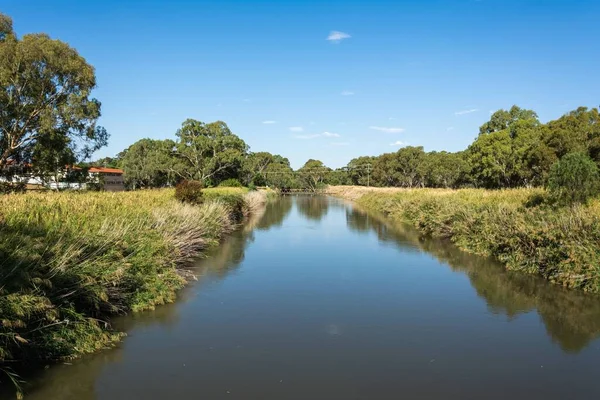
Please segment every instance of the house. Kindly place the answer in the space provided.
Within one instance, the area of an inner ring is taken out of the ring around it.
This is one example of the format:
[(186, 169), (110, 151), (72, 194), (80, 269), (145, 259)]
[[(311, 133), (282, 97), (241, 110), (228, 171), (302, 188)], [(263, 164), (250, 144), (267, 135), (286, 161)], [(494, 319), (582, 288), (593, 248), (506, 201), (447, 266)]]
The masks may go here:
[(90, 178), (103, 185), (103, 189), (107, 191), (123, 191), (125, 190), (123, 174), (123, 170), (114, 168), (100, 167), (90, 167), (88, 171)]
[(79, 178), (73, 179), (73, 174), (84, 169), (75, 166), (67, 167), (53, 176), (48, 176), (44, 177), (36, 175), (32, 170), (32, 166), (28, 164), (24, 164), (16, 168), (9, 178), (0, 175), (0, 181), (24, 182), (29, 189), (40, 188), (44, 188), (64, 190), (68, 189), (75, 190), (80, 190), (95, 187), (108, 191), (125, 191), (123, 175), (123, 170), (115, 168), (97, 167), (89, 167), (86, 179)]

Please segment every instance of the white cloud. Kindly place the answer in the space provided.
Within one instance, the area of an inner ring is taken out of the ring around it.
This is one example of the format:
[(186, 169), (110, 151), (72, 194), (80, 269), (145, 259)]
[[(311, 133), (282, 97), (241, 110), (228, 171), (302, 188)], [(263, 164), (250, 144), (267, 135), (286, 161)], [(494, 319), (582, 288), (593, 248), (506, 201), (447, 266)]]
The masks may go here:
[(302, 132), (304, 131), (303, 127), (299, 126), (293, 126), (295, 127), (290, 127), (289, 130), (293, 132)]
[(473, 113), (479, 111), (478, 109), (467, 109), (469, 110), (464, 110), (455, 112), (455, 115), (463, 115)]
[(321, 136), (320, 134), (311, 134), (307, 135), (295, 135), (294, 137), (298, 139), (312, 139), (317, 138)]
[(390, 120), (394, 120), (397, 118), (392, 117), (387, 118)]
[(329, 35), (326, 40), (330, 41), (334, 43), (338, 43), (343, 40), (347, 39), (352, 37), (348, 34), (343, 32), (337, 31), (331, 31)]
[(272, 120), (267, 120), (262, 122), (264, 124), (276, 124), (276, 121)]
[(390, 143), (390, 146), (398, 146), (403, 147), (408, 145), (408, 143), (400, 141), (395, 141), (397, 142)]
[(446, 131), (450, 131), (454, 130), (454, 127), (448, 127), (446, 130)]
[(348, 142), (331, 142), (330, 145), (335, 146), (348, 146), (351, 144)]
[(341, 92), (341, 95), (344, 96), (351, 96), (355, 94), (354, 92), (347, 90), (345, 90)]
[(336, 138), (342, 137), (341, 136), (341, 135), (336, 133), (328, 132), (327, 131), (320, 134), (313, 134), (297, 135), (293, 136), (298, 139), (313, 139), (321, 137)]
[(403, 128), (391, 127), (387, 127), (371, 126), (370, 129), (388, 133), (400, 133), (405, 131), (405, 129)]
[(249, 102), (252, 100), (248, 98), (241, 100), (244, 102)]

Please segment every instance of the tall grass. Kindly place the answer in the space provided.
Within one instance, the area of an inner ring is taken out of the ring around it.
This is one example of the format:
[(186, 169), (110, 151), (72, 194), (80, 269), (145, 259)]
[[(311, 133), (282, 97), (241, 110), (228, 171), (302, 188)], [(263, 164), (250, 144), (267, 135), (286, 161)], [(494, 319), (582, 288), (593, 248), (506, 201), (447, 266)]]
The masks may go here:
[(112, 331), (107, 321), (109, 315), (147, 309), (175, 300), (176, 293), (191, 276), (185, 269), (188, 262), (209, 246), (216, 244), (223, 235), (233, 230), (240, 221), (238, 215), (240, 211), (232, 207), (233, 202), (243, 209), (245, 216), (258, 211), (266, 196), (262, 193), (251, 193), (239, 188), (206, 189), (207, 202), (197, 207), (174, 201), (173, 190), (155, 190), (115, 193), (34, 193), (0, 196), (0, 368), (11, 371), (6, 367), (16, 361), (42, 359), (61, 359), (95, 351), (113, 344), (121, 338), (121, 333)]
[(476, 189), (454, 190), (416, 189), (411, 190), (346, 187), (330, 187), (329, 193), (354, 200), (364, 207), (381, 212), (394, 219), (404, 221), (418, 228), (423, 234), (450, 239), (462, 249), (476, 254), (495, 257), (509, 269), (539, 275), (559, 285), (595, 293), (600, 291), (600, 202), (596, 200), (587, 205), (563, 208), (551, 208), (543, 206), (529, 206), (529, 200), (543, 195), (543, 189), (524, 189), (489, 191)]

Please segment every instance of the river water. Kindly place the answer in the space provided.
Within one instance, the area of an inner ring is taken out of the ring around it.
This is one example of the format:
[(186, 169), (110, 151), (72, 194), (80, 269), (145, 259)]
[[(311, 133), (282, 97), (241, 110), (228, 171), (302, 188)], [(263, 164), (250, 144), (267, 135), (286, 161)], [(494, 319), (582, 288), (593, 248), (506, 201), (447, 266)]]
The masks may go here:
[(356, 399), (600, 399), (600, 299), (558, 288), (536, 278), (509, 273), (491, 261), (461, 252), (446, 242), (423, 239), (412, 229), (389, 223), (374, 215), (366, 214), (341, 201), (324, 197), (287, 197), (273, 204), (194, 267), (200, 280), (183, 290), (177, 303), (113, 321), (116, 327), (128, 331), (128, 336), (119, 347), (64, 365), (52, 366), (31, 379), (26, 399), (44, 400), (131, 399), (255, 399), (267, 400)]

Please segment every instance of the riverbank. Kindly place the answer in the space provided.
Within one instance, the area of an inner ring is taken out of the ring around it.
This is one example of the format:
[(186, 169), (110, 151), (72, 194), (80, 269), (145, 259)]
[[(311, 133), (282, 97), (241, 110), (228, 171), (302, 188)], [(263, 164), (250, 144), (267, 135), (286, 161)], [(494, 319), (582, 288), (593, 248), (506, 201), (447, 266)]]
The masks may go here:
[(410, 224), (426, 235), (450, 239), (461, 249), (481, 256), (492, 256), (504, 264), (507, 269), (541, 276), (556, 284), (595, 293), (600, 292), (600, 201), (594, 200), (589, 205), (566, 208), (552, 208), (534, 205), (530, 200), (544, 193), (542, 189), (523, 189), (492, 191), (477, 189), (447, 190), (441, 189), (408, 189), (331, 186), (327, 192), (332, 195), (354, 201), (366, 209), (379, 212), (394, 220)]
[(56, 360), (74, 357), (113, 345), (122, 337), (122, 333), (111, 330), (107, 319), (112, 315), (149, 309), (175, 300), (176, 292), (194, 277), (186, 269), (186, 265), (236, 227), (244, 218), (260, 212), (267, 200), (267, 192), (249, 192), (245, 189), (219, 188), (204, 190), (205, 203), (198, 206), (182, 204), (174, 199), (174, 191), (169, 189), (114, 193), (34, 193), (0, 196), (0, 368), (6, 371), (24, 361)]

